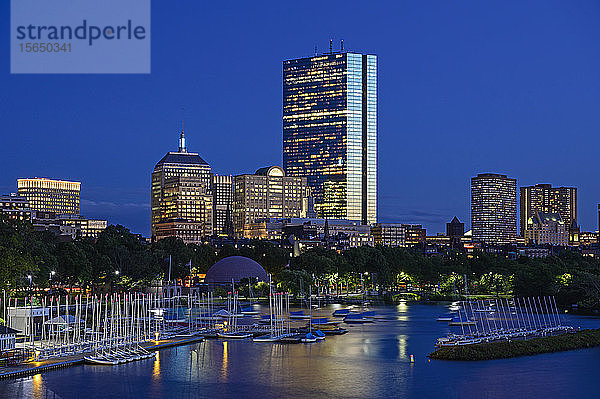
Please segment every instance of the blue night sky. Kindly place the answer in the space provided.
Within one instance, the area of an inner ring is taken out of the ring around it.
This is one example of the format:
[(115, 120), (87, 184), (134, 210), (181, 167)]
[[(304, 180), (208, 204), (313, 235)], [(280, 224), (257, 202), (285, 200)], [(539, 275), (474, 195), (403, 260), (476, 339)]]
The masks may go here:
[(132, 231), (149, 235), (149, 189), (152, 167), (167, 151), (176, 150), (181, 107), (185, 107), (185, 124), (189, 150), (200, 153), (220, 175), (254, 172), (258, 167), (282, 163), (282, 60), (312, 55), (316, 44), (320, 51), (328, 49), (330, 37), (337, 49), (342, 38), (347, 49), (379, 56), (379, 221), (422, 223), (431, 235), (441, 231), (454, 215), (469, 224), (469, 178), (479, 172), (499, 172), (518, 178), (519, 186), (545, 182), (579, 187), (579, 220), (583, 230), (597, 230), (596, 206), (600, 201), (598, 166), (600, 142), (600, 1), (408, 1), (372, 2), (358, 1), (246, 2), (154, 1), (152, 8), (152, 74), (148, 75), (9, 75), (9, 1), (2, 2), (0, 29), (7, 36), (0, 44), (3, 61), (0, 73), (0, 160), (0, 193), (15, 192), (17, 178), (39, 176), (82, 181), (82, 214), (129, 226)]

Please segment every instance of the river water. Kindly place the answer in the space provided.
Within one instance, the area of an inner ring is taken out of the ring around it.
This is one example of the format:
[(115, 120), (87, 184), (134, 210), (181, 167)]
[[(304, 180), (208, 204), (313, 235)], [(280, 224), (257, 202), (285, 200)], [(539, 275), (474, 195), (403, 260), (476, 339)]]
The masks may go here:
[[(342, 336), (327, 337), (325, 341), (309, 344), (288, 345), (239, 341), (210, 340), (187, 346), (162, 350), (155, 360), (147, 360), (116, 366), (77, 366), (17, 380), (0, 381), (0, 398), (134, 398), (138, 399), (163, 398), (449, 398), (600, 398), (600, 348), (493, 361), (465, 362), (429, 361), (426, 356), (432, 349), (436, 338), (449, 332), (448, 324), (434, 321), (437, 316), (447, 312), (447, 305), (403, 304), (397, 306), (377, 308), (377, 312), (388, 318), (368, 325), (347, 326), (349, 333)], [(580, 316), (565, 316), (569, 324), (586, 328), (600, 328), (600, 319)], [(411, 353), (416, 363), (410, 364)]]

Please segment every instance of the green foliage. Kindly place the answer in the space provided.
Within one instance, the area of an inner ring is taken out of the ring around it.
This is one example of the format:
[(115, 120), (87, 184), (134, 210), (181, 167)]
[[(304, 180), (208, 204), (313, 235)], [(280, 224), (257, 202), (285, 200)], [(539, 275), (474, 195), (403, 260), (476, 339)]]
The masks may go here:
[[(465, 294), (464, 276), (467, 277), (469, 295), (504, 295), (527, 296), (555, 295), (559, 306), (577, 305), (584, 310), (600, 309), (600, 265), (598, 260), (585, 257), (575, 251), (563, 251), (554, 256), (541, 259), (520, 258), (513, 260), (480, 251), (467, 254), (451, 249), (441, 256), (427, 257), (418, 249), (362, 246), (341, 253), (321, 247), (311, 249), (291, 259), (288, 250), (268, 241), (255, 240), (238, 248), (227, 244), (219, 250), (207, 245), (186, 244), (180, 239), (170, 238), (148, 245), (123, 226), (110, 226), (95, 240), (78, 240), (66, 243), (58, 242), (51, 232), (36, 232), (29, 222), (10, 220), (0, 214), (0, 288), (7, 289), (14, 295), (26, 295), (29, 282), (26, 275), (33, 275), (33, 289), (48, 287), (51, 272), (55, 271), (52, 280), (54, 290), (60, 285), (78, 286), (95, 291), (107, 291), (113, 289), (136, 290), (148, 285), (157, 278), (167, 278), (169, 269), (168, 257), (172, 260), (171, 280), (188, 278), (190, 259), (194, 273), (204, 273), (219, 259), (234, 255), (245, 256), (255, 260), (273, 275), (279, 289), (299, 294), (302, 289), (306, 293), (310, 284), (322, 291), (341, 289), (350, 292), (361, 289), (361, 283), (366, 289), (392, 293), (407, 292), (429, 299), (456, 298)], [(269, 291), (265, 284), (254, 287), (264, 295)]]

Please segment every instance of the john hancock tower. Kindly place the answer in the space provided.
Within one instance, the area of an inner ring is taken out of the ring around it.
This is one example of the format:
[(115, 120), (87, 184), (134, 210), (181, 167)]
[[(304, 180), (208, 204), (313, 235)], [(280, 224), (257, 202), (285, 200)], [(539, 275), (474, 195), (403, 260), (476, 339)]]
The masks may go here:
[(377, 216), (377, 56), (365, 55), (341, 50), (307, 58), (283, 61), (283, 165), (287, 176), (305, 176), (315, 201), (315, 210), (318, 217), (339, 218), (360, 221), (365, 224), (376, 222)]

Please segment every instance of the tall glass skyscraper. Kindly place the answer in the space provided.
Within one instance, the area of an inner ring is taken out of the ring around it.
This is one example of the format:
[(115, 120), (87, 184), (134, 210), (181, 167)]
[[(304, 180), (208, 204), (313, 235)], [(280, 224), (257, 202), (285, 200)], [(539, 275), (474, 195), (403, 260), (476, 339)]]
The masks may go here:
[(377, 217), (377, 56), (348, 52), (333, 52), (312, 57), (283, 61), (283, 162), (286, 176), (305, 176), (315, 201), (315, 209), (319, 217), (342, 218), (375, 224)]

